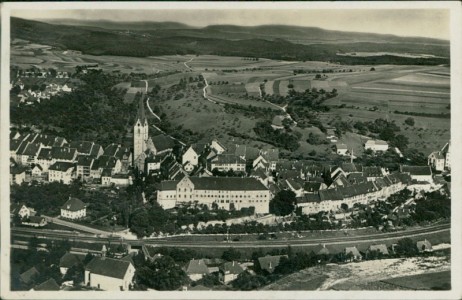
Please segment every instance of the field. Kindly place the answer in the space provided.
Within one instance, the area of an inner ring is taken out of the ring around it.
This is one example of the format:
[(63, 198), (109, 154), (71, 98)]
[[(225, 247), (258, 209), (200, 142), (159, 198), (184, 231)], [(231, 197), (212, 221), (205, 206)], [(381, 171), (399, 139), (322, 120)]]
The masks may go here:
[(12, 65), (16, 65), (23, 68), (28, 68), (32, 65), (42, 68), (55, 68), (65, 71), (72, 71), (77, 65), (92, 64), (98, 64), (100, 68), (108, 72), (117, 71), (128, 73), (134, 72), (137, 73), (156, 73), (164, 71), (171, 71), (175, 70), (186, 71), (189, 69), (183, 63), (191, 58), (187, 56), (176, 56), (148, 57), (144, 58), (132, 57), (104, 56), (97, 56), (82, 54), (72, 51), (62, 51), (53, 49), (49, 46), (30, 43), (19, 40), (12, 41), (11, 52), (11, 57)]
[[(268, 108), (275, 108), (270, 103), (261, 100), (262, 93), (286, 96), (291, 88), (299, 92), (314, 88), (330, 91), (334, 88), (338, 90), (338, 96), (328, 100), (324, 103), (332, 108), (320, 116), (321, 121), (328, 126), (341, 119), (353, 124), (357, 121), (372, 121), (378, 118), (393, 120), (401, 127), (402, 132), (410, 141), (410, 147), (420, 149), (424, 154), (428, 154), (444, 145), (450, 138), (450, 119), (432, 117), (425, 114), (450, 114), (450, 80), (448, 67), (432, 66), (410, 66), (386, 65), (370, 66), (350, 66), (331, 63), (310, 61), (304, 62), (207, 55), (175, 55), (145, 58), (83, 55), (75, 51), (58, 51), (48, 46), (35, 44), (20, 40), (14, 40), (12, 44), (12, 64), (25, 68), (32, 66), (38, 66), (43, 68), (52, 67), (62, 70), (71, 70), (77, 65), (98, 63), (105, 71), (142, 72), (149, 74), (159, 74), (158, 78), (148, 80), (148, 91), (157, 84), (166, 89), (183, 79), (196, 78), (200, 75), (204, 76), (209, 84), (206, 90), (209, 97), (217, 102)], [(252, 134), (256, 119), (251, 120), (239, 114), (228, 116), (221, 106), (206, 101), (198, 90), (194, 96), (163, 105), (172, 123), (197, 132), (210, 132), (228, 138), (225, 133), (234, 127), (239, 133)], [(300, 129), (293, 128), (303, 134), (298, 152), (305, 155), (313, 150), (318, 153), (332, 153), (329, 145), (312, 146), (305, 142), (310, 132), (326, 136), (315, 128)], [(125, 98), (125, 102), (132, 102), (137, 92), (145, 92), (144, 82), (138, 87), (134, 87), (126, 81), (117, 86), (128, 90)], [(340, 139), (356, 152), (361, 154), (363, 138), (348, 134), (346, 138)], [(424, 114), (420, 116), (411, 116), (415, 120), (415, 126), (407, 126), (402, 123), (410, 116), (396, 113)], [(322, 79), (315, 79), (315, 71), (322, 74)], [(173, 71), (178, 73), (166, 76), (161, 73)], [(302, 70), (301, 74), (293, 73)]]

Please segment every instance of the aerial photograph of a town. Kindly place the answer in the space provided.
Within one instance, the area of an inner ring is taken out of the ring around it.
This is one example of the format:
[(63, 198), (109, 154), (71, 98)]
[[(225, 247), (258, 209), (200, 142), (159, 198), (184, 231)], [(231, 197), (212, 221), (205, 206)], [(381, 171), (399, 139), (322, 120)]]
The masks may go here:
[(9, 289), (27, 295), (42, 291), (81, 292), (116, 291), (128, 296), (132, 291), (177, 291), (186, 294), (195, 291), (451, 291), (451, 159), (451, 70), (449, 9), (288, 10), (280, 10), (233, 9), (119, 10), (113, 9), (11, 10), (9, 50), (9, 141), (9, 171), (9, 220), (1, 220), (9, 225)]

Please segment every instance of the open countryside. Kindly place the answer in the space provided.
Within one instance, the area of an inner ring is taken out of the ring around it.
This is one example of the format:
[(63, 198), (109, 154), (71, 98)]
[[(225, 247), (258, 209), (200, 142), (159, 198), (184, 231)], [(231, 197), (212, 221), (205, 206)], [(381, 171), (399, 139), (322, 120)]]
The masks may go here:
[[(84, 291), (236, 291), (329, 290), (333, 291), (380, 290), (451, 290), (451, 105), (449, 41), (428, 38), (409, 38), (274, 25), (256, 27), (215, 25), (198, 28), (179, 23), (123, 23), (92, 20), (53, 20), (42, 22), (12, 17), (10, 84), (10, 156), (11, 290)], [(82, 34), (89, 42), (80, 44)]]

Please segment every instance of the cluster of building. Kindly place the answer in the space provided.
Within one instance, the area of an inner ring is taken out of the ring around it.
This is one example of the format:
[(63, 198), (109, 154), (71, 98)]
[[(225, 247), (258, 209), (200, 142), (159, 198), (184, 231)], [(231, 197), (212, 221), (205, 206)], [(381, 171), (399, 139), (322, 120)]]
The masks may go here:
[(69, 185), (74, 179), (100, 183), (104, 186), (114, 185), (129, 185), (132, 181), (131, 169), (132, 163), (132, 155), (129, 148), (116, 144), (111, 144), (104, 148), (99, 144), (88, 141), (82, 141), (68, 142), (65, 138), (50, 135), (35, 133), (21, 134), (15, 131), (10, 133), (10, 184), (20, 184), (25, 181), (34, 180), (41, 182), (62, 182)]

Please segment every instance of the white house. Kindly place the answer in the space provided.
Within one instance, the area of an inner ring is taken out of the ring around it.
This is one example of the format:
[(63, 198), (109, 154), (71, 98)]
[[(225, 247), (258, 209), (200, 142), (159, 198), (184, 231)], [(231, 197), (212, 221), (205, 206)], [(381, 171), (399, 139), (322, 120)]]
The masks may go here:
[(342, 143), (337, 143), (336, 146), (336, 153), (339, 155), (346, 155), (348, 150), (347, 145)]
[(86, 215), (86, 204), (79, 199), (70, 197), (69, 198), (66, 202), (61, 208), (61, 217), (74, 220), (84, 218)]
[(219, 155), (225, 152), (227, 149), (223, 144), (218, 141), (219, 140), (214, 139), (211, 144), (210, 147), (210, 148), (214, 150), (215, 153)]
[(28, 218), (32, 216), (35, 216), (36, 212), (33, 208), (29, 207), (25, 206), (27, 205), (23, 205), (17, 210), (17, 214), (21, 219), (24, 218)]
[(228, 171), (232, 170), (236, 172), (245, 172), (246, 166), (246, 160), (238, 156), (230, 154), (221, 154), (223, 155), (219, 155), (213, 159), (212, 158), (211, 167), (212, 170), (216, 169), (223, 172), (224, 171)]
[(449, 142), (445, 144), (443, 148), (439, 151), (432, 152), (428, 157), (428, 164), (437, 171), (444, 171), (445, 169), (450, 170), (451, 168), (450, 161), (451, 147), (450, 140)]
[(128, 291), (132, 283), (135, 272), (135, 268), (131, 262), (126, 260), (121, 260), (110, 258), (104, 257), (95, 257), (89, 262), (85, 268), (85, 273), (84, 284), (106, 291)]
[(25, 181), (26, 176), (25, 169), (21, 167), (16, 166), (14, 167), (10, 167), (10, 175), (9, 173), (10, 179), (10, 185), (16, 184), (20, 185), (21, 184)]
[(58, 182), (62, 181), (65, 184), (70, 184), (71, 182), (75, 177), (75, 170), (74, 165), (73, 163), (65, 162), (56, 162), (50, 166), (48, 170), (49, 174), (48, 179), (49, 182)]
[(368, 140), (365, 144), (365, 150), (371, 149), (373, 151), (387, 151), (388, 149), (388, 143), (382, 140)]
[(237, 262), (233, 261), (231, 262), (227, 262), (220, 266), (219, 269), (219, 280), (225, 284), (227, 284), (232, 281), (236, 279), (238, 275), (245, 271), (243, 269)]
[(187, 150), (182, 156), (182, 163), (183, 165), (187, 163), (188, 161), (192, 166), (196, 166), (198, 165), (199, 153), (196, 152), (192, 146), (190, 146)]

